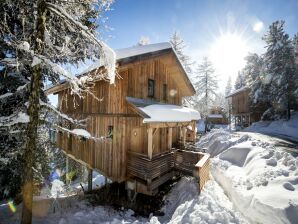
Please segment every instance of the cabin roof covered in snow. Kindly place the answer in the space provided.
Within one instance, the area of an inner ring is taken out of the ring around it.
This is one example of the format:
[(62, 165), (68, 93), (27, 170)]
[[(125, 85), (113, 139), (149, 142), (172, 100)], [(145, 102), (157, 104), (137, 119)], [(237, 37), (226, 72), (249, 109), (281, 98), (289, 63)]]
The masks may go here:
[[(141, 59), (146, 56), (157, 56), (166, 53), (173, 52), (175, 56), (176, 61), (182, 72), (180, 73), (183, 75), (183, 79), (191, 92), (195, 95), (195, 90), (193, 86), (188, 77), (187, 73), (184, 68), (175, 51), (172, 46), (169, 42), (161, 42), (163, 43), (150, 44), (146, 45), (129, 47), (130, 48), (117, 49), (115, 50), (117, 63), (120, 65), (132, 62), (137, 59)], [(98, 68), (102, 67), (102, 63), (100, 59), (92, 64), (85, 70), (77, 75), (79, 77), (84, 75)], [(62, 80), (59, 84), (50, 86), (46, 90), (46, 94), (58, 93), (61, 89), (56, 87), (61, 86), (66, 84), (66, 80)], [(65, 86), (64, 89), (68, 87)]]
[(126, 99), (143, 118), (144, 118), (143, 123), (164, 122), (188, 122), (201, 119), (200, 114), (199, 112), (193, 109), (177, 105), (159, 103), (152, 100), (146, 100), (138, 99), (130, 97), (126, 97)]
[(232, 92), (228, 95), (227, 94), (226, 98), (231, 97), (239, 93), (243, 92), (250, 89), (248, 88), (250, 87), (245, 86)]
[(210, 114), (209, 113), (208, 118), (223, 118), (223, 115), (221, 114)]

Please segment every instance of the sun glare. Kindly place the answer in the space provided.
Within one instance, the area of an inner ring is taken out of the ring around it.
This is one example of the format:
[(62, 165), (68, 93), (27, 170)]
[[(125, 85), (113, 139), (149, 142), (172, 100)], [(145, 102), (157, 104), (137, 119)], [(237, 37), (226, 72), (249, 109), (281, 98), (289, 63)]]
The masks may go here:
[(239, 70), (243, 68), (245, 64), (245, 60), (244, 59), (248, 52), (248, 47), (245, 40), (237, 33), (227, 33), (220, 36), (214, 43), (211, 48), (210, 54), (210, 58), (213, 63), (215, 68), (217, 71), (218, 75), (222, 76), (222, 77), (227, 79), (228, 76), (235, 78)]

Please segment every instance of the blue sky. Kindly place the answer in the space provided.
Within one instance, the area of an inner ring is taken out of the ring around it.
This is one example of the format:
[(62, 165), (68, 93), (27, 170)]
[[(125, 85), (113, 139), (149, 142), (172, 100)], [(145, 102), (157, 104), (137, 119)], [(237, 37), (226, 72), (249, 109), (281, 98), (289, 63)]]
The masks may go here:
[[(113, 30), (107, 33), (113, 37), (107, 39), (107, 43), (113, 48), (123, 48), (135, 45), (141, 36), (149, 37), (151, 43), (156, 43), (170, 40), (169, 37), (174, 30), (180, 31), (182, 37), (188, 45), (186, 52), (191, 56), (194, 61), (200, 62), (203, 56), (209, 56), (210, 50), (215, 41), (223, 34), (229, 32), (236, 32), (245, 42), (249, 52), (253, 52), (260, 53), (264, 52), (264, 43), (261, 39), (270, 24), (274, 21), (282, 19), (286, 21), (286, 30), (291, 36), (298, 31), (298, 0), (267, 0), (263, 1), (259, 0), (233, 0), (229, 1), (217, 0), (202, 1), (198, 0), (116, 0), (112, 7), (114, 9), (106, 14), (109, 18), (107, 23)], [(262, 23), (260, 28), (257, 33), (252, 29), (256, 23)], [(229, 74), (221, 74), (221, 80), (226, 80)], [(230, 75), (235, 78), (235, 73)], [(225, 73), (220, 71), (218, 73)]]
[[(203, 1), (197, 0), (116, 0), (112, 6), (113, 10), (106, 13), (108, 18), (107, 25), (113, 30), (101, 32), (105, 41), (114, 49), (129, 47), (135, 45), (142, 36), (148, 37), (151, 43), (155, 43), (168, 41), (170, 36), (175, 30), (179, 31), (182, 37), (188, 45), (186, 53), (191, 56), (193, 61), (200, 63), (203, 56), (210, 56), (210, 51), (219, 38), (226, 33), (230, 32), (235, 33), (245, 42), (246, 51), (260, 53), (264, 52), (264, 43), (261, 39), (271, 23), (277, 20), (286, 20), (285, 30), (291, 37), (298, 32), (298, 0), (226, 0), (207, 0)], [(227, 69), (227, 67), (233, 67), (235, 58), (229, 59), (224, 52), (220, 52), (218, 59), (225, 65), (226, 69), (221, 69), (220, 66), (216, 66), (219, 82), (220, 91), (223, 91), (229, 75), (234, 81), (238, 70), (244, 63), (232, 69)], [(261, 24), (256, 32), (253, 28), (257, 23)], [(237, 51), (237, 46), (233, 45)], [(225, 51), (230, 52), (224, 48)]]

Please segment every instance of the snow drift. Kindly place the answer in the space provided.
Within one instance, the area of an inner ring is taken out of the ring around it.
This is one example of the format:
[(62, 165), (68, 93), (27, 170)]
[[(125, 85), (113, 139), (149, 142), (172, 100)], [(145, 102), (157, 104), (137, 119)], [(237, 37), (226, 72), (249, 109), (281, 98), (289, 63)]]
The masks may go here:
[(197, 145), (204, 146), (209, 153), (214, 157), (211, 164), (211, 172), (215, 179), (223, 188), (233, 203), (246, 217), (249, 221), (260, 223), (295, 223), (298, 219), (298, 161), (297, 154), (292, 154), (282, 150), (264, 142), (251, 139), (246, 135), (238, 138), (229, 133), (222, 130), (212, 132), (204, 137)]

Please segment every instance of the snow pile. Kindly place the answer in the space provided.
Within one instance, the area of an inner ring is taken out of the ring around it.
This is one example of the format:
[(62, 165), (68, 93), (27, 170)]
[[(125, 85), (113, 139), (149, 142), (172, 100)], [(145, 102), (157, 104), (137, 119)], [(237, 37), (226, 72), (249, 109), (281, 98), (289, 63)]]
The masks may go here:
[[(244, 219), (243, 219), (239, 213), (234, 211), (232, 204), (222, 190), (215, 181), (212, 180), (206, 183), (205, 187), (203, 192), (199, 195), (198, 194), (197, 184), (194, 178), (188, 178), (184, 177), (172, 190), (166, 200), (166, 203), (163, 209), (164, 213), (166, 214), (165, 217), (160, 217), (159, 220), (162, 223), (168, 222), (169, 223), (200, 223), (204, 224), (211, 223), (245, 223)], [(151, 224), (154, 219), (154, 216), (150, 221)]]
[(141, 111), (148, 115), (151, 118), (144, 118), (143, 122), (145, 123), (154, 122), (184, 122), (201, 119), (200, 114), (199, 112), (193, 109), (185, 107), (174, 105), (157, 104), (153, 104), (145, 107), (138, 107)]
[(61, 181), (57, 179), (52, 182), (51, 192), (50, 190), (51, 196), (51, 197), (56, 198), (63, 192), (64, 192), (64, 183)]
[(218, 130), (212, 132), (203, 138), (199, 145), (205, 145), (211, 154), (216, 157), (211, 160), (211, 171), (214, 178), (222, 187), (238, 210), (247, 217), (246, 218), (255, 223), (295, 223), (298, 219), (298, 161), (297, 154), (293, 154), (282, 150), (268, 143), (249, 139), (247, 135), (242, 136), (238, 140), (226, 131)]
[(222, 129), (212, 129), (210, 133), (202, 137), (200, 140), (196, 145), (197, 147), (201, 149), (205, 149), (205, 152), (209, 153), (211, 157), (214, 157), (221, 153), (230, 147), (236, 144), (247, 140), (249, 135), (245, 135), (240, 138), (235, 136), (232, 136), (229, 132)]
[(90, 138), (91, 136), (91, 134), (87, 131), (83, 129), (72, 129), (74, 130), (69, 131), (73, 134), (87, 138)]
[(271, 121), (273, 122), (267, 121), (262, 121), (254, 123), (249, 127), (243, 130), (246, 131), (256, 132), (263, 133), (277, 135), (281, 135), (290, 137), (298, 139), (298, 112), (295, 112), (289, 121), (283, 120)]

